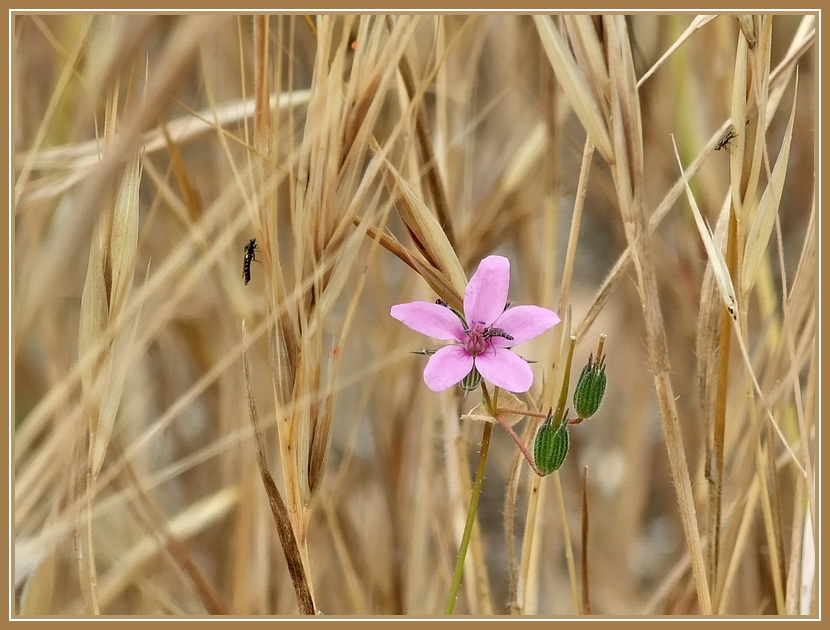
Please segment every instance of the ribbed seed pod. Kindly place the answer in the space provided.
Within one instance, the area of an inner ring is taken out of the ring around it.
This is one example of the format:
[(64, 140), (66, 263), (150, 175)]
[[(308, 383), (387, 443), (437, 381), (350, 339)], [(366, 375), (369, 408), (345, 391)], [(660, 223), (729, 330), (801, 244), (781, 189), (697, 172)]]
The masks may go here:
[(570, 442), (567, 422), (563, 421), (555, 428), (552, 423), (552, 416), (549, 414), (543, 425), (539, 428), (534, 445), (534, 458), (537, 468), (545, 475), (552, 473), (562, 466), (568, 454)]
[(606, 388), (607, 381), (605, 371), (604, 355), (597, 363), (590, 356), (587, 364), (582, 370), (573, 395), (574, 410), (580, 419), (586, 419), (595, 414), (601, 404)]

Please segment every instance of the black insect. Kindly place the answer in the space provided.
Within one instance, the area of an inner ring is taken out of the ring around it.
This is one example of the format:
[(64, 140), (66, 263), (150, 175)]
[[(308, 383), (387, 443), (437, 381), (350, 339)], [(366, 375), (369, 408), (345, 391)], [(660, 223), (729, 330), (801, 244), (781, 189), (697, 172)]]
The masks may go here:
[(255, 238), (252, 238), (244, 247), (244, 253), (245, 251), (243, 266), (243, 276), (245, 284), (249, 282), (251, 277), (250, 272), (251, 261), (255, 261), (259, 262), (256, 258), (256, 252), (257, 246)]
[(732, 125), (730, 125), (726, 130), (719, 140), (715, 147), (715, 150), (728, 149), (729, 146), (731, 146), (731, 140), (737, 136)]
[(509, 341), (514, 340), (514, 337), (506, 333), (503, 329), (492, 327), (487, 327), (482, 333), (483, 338), (497, 337), (501, 337)]

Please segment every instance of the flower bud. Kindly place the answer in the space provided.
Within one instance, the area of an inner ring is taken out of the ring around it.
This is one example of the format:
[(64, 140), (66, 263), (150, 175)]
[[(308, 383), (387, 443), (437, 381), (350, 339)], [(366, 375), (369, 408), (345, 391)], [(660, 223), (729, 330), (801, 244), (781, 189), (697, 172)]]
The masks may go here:
[(604, 356), (594, 363), (592, 354), (580, 375), (573, 396), (573, 402), (576, 413), (581, 420), (588, 418), (595, 414), (601, 403), (606, 389), (605, 360)]
[(477, 369), (475, 367), (464, 377), (460, 383), (460, 385), (464, 392), (465, 396), (476, 389), (480, 384), (482, 378)]
[(560, 422), (555, 428), (552, 423), (552, 415), (549, 411), (548, 416), (536, 435), (534, 446), (534, 458), (537, 468), (545, 475), (552, 473), (561, 467), (569, 451), (570, 441), (568, 430), (568, 423), (564, 421)]

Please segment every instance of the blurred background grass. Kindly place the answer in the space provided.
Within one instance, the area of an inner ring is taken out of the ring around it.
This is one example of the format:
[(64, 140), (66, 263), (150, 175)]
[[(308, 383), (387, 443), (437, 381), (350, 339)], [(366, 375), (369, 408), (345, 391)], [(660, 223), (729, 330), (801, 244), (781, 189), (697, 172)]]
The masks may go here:
[[(578, 239), (569, 238), (586, 135), (529, 16), (152, 16), (16, 15), (12, 26), (14, 213), (15, 602), (21, 614), (297, 614), (297, 603), (255, 460), (242, 353), (248, 352), (252, 391), (274, 475), (290, 509), (317, 609), (332, 615), (439, 614), (445, 600), (468, 500), (463, 481), (472, 474), (481, 429), (457, 419), (478, 401), (450, 392), (435, 396), (422, 382), (424, 340), (388, 316), (393, 303), (438, 296), (377, 234), (386, 233), (413, 257), (436, 244), (415, 242), (399, 190), (404, 184), (445, 229), (449, 247), (431, 260), (447, 278), (456, 263), (470, 276), (483, 256), (500, 252), (512, 261), (511, 300), (572, 312), (571, 328), (578, 336), (573, 379), (605, 333), (609, 390), (598, 415), (572, 430), (572, 451), (558, 476), (534, 481), (526, 464), (520, 464), (512, 546), (505, 537), (505, 501), (519, 454), (509, 436), (495, 426), (473, 552), (456, 609), (457, 613), (571, 615), (586, 612), (582, 589), (582, 472), (587, 466), (589, 612), (607, 615), (700, 613), (658, 409), (636, 276), (630, 266), (600, 304), (596, 292), (628, 245), (609, 163), (594, 155)], [(786, 180), (759, 282), (741, 300), (747, 316), (745, 338), (766, 402), (757, 399), (733, 343), (727, 394), (720, 574), (710, 587), (717, 612), (751, 615), (810, 612), (813, 479), (816, 407), (815, 71), (812, 18), (789, 15), (754, 20), (759, 36), (769, 26), (769, 57), (752, 56), (755, 71), (798, 68), (798, 92)], [(731, 152), (711, 150), (713, 136), (731, 115), (740, 24), (735, 16), (719, 16), (684, 36), (694, 16), (638, 15), (624, 19), (636, 77), (641, 77), (675, 41), (681, 45), (636, 92), (642, 116), (643, 212), (650, 217), (679, 176), (670, 136), (674, 134), (684, 166), (704, 156), (691, 189), (713, 228), (729, 195)], [(698, 352), (707, 257), (684, 195), (653, 233), (652, 250), (684, 448), (701, 530), (705, 537), (709, 488), (704, 473), (710, 408), (701, 396)], [(562, 329), (524, 346), (524, 355), (538, 360), (532, 404), (545, 409), (555, 399), (558, 344), (571, 330)], [(793, 74), (763, 134), (773, 168), (793, 104)], [(253, 237), (260, 245), (250, 284), (242, 284), (243, 247)], [(567, 243), (576, 244), (568, 303), (559, 304)], [(798, 457), (797, 466), (768, 423), (766, 404)], [(518, 557), (526, 531), (535, 532), (529, 565)], [(531, 524), (528, 495), (547, 485)], [(573, 25), (557, 16), (553, 27), (573, 38)], [(585, 78), (600, 101), (607, 88)], [(602, 22), (596, 19), (596, 41), (605, 42)]]

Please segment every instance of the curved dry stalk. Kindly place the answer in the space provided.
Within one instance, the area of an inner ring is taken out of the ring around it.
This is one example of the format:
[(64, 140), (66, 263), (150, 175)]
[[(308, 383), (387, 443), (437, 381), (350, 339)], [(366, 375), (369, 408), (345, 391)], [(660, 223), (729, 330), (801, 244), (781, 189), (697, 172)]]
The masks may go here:
[[(243, 352), (242, 358), (248, 405), (256, 446), (257, 463), (268, 500), (274, 522), (294, 587), (298, 606), (302, 615), (316, 615), (306, 562), (297, 540), (289, 513), (268, 466), (267, 455), (252, 390), (250, 370), (247, 352)], [(243, 319), (242, 327), (243, 342), (247, 336), (247, 328)]]

